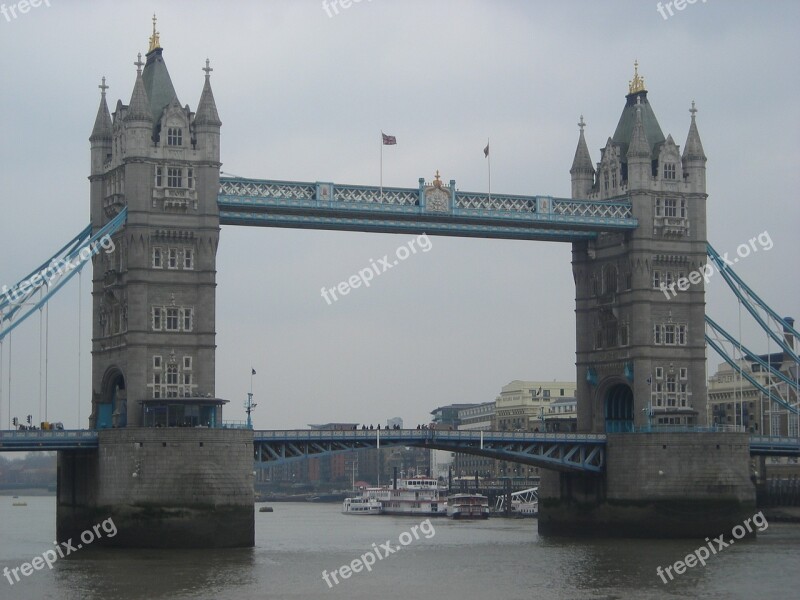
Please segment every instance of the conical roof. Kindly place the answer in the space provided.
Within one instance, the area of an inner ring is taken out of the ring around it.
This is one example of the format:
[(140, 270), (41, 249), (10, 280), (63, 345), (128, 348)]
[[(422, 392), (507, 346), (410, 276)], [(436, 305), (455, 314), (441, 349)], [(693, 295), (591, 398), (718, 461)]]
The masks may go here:
[(685, 145), (683, 155), (683, 159), (690, 160), (706, 160), (706, 156), (702, 144), (696, 124), (695, 114), (697, 111), (693, 100), (691, 111), (691, 122), (689, 131)]
[(108, 87), (105, 83), (105, 77), (103, 77), (100, 87), (101, 91), (101, 98), (96, 118), (92, 132), (90, 136), (90, 141), (111, 141), (112, 135), (112, 124), (110, 114), (106, 100), (106, 90)]
[(580, 129), (579, 139), (570, 173), (585, 172), (593, 172), (594, 168), (585, 138), (584, 133), (584, 127), (585, 125), (582, 114), (579, 125)]
[(210, 83), (210, 71), (212, 70), (209, 65), (209, 61), (207, 58), (205, 70), (206, 72), (204, 85), (198, 105), (195, 117), (195, 125), (211, 125), (220, 126), (221, 122), (219, 116)]
[(137, 69), (137, 76), (125, 120), (128, 121), (143, 121), (153, 123), (153, 118), (150, 110), (150, 106), (141, 71)]
[(635, 108), (634, 122), (625, 157), (630, 161), (631, 158), (641, 158), (650, 159), (652, 155), (652, 148), (649, 142), (642, 116), (644, 112), (640, 103)]
[(142, 77), (149, 104), (150, 113), (154, 122), (158, 122), (165, 107), (177, 96), (168, 71), (162, 55), (163, 49), (159, 46), (151, 51), (146, 55), (147, 59)]
[(646, 90), (642, 90), (627, 95), (625, 106), (612, 139), (614, 143), (620, 146), (620, 155), (626, 158), (633, 133), (636, 120), (637, 99), (639, 99), (641, 110), (641, 121), (645, 136), (649, 143), (649, 154), (653, 159), (657, 155), (656, 147), (665, 141), (665, 137), (648, 100)]

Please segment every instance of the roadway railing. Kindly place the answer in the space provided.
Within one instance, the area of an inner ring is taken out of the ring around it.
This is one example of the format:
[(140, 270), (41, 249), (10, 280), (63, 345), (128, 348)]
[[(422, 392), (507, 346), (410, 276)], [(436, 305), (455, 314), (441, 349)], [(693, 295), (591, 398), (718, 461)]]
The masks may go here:
[(647, 425), (632, 428), (632, 433), (707, 433), (732, 432), (746, 433), (746, 429), (742, 426), (718, 424), (709, 426), (677, 425)]
[(98, 442), (98, 432), (94, 430), (20, 430), (16, 431), (0, 431), (0, 451), (16, 450), (21, 451), (48, 450), (69, 449), (85, 447), (96, 447)]
[(363, 430), (254, 430), (255, 441), (287, 440), (312, 441), (326, 439), (354, 440), (359, 439), (372, 440), (378, 437), (383, 440), (405, 440), (436, 439), (454, 441), (478, 441), (482, 439), (486, 441), (512, 441), (551, 442), (557, 441), (597, 443), (606, 441), (606, 434), (561, 433), (474, 431), (457, 431), (426, 429), (422, 430), (387, 430), (383, 429)]

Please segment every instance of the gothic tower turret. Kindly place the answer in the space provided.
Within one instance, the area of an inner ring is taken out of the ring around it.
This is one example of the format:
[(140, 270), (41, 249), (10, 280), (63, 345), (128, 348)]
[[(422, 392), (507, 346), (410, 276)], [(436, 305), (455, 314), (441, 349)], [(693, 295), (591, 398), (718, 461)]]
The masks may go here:
[(578, 123), (580, 130), (579, 139), (570, 173), (572, 182), (572, 198), (588, 198), (594, 183), (594, 177), (595, 171), (591, 159), (584, 135), (584, 128), (586, 124), (582, 114)]
[(641, 105), (637, 104), (636, 109), (634, 126), (626, 157), (627, 159), (627, 178), (629, 191), (637, 190), (649, 187), (651, 166), (651, 151), (642, 120), (641, 111)]
[[(112, 123), (106, 99), (106, 91), (108, 87), (104, 76), (101, 85), (97, 87), (101, 88), (101, 97), (95, 122), (90, 138), (90, 151), (91, 161), (89, 178), (92, 198), (102, 196), (104, 165), (111, 160), (112, 150)], [(92, 222), (97, 223), (101, 222), (101, 214), (102, 207), (97, 203), (92, 202), (90, 210)]]
[(690, 110), (691, 116), (691, 123), (682, 158), (683, 169), (686, 180), (690, 187), (692, 192), (700, 194), (705, 194), (706, 190), (706, 165), (707, 159), (705, 155), (696, 124), (696, 115), (697, 111), (694, 100), (692, 101)]
[(177, 407), (186, 398), (209, 398), (215, 395), (215, 282), (219, 224), (217, 201), (220, 163), (219, 118), (210, 85), (210, 67), (206, 61), (206, 77), (197, 114), (180, 104), (164, 60), (155, 20), (145, 63), (140, 55), (129, 105), (118, 100), (112, 121), (105, 106), (105, 87), (92, 139), (92, 221), (95, 232), (124, 207), (128, 209), (126, 227), (114, 237), (115, 251), (95, 256), (93, 283), (93, 398), (91, 424), (92, 428), (136, 426), (148, 423), (208, 425), (206, 417), (187, 407), (185, 414), (146, 415), (145, 399), (174, 398)]

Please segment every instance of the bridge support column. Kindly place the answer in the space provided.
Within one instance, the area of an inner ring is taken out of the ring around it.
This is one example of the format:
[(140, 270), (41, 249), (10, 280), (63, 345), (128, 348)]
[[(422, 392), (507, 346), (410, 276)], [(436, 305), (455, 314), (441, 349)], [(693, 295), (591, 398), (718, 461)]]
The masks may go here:
[(193, 428), (128, 428), (102, 430), (99, 435), (99, 449), (90, 451), (59, 451), (58, 460), (57, 536), (59, 541), (79, 540), (81, 533), (111, 518), (117, 530), (115, 537), (104, 535), (92, 544), (123, 547), (178, 548), (250, 547), (254, 544), (253, 431)]
[(748, 433), (630, 433), (608, 435), (605, 475), (562, 473), (550, 471), (543, 472), (539, 493), (539, 533), (558, 535), (591, 535), (615, 537), (707, 537), (726, 533), (756, 512), (755, 486), (750, 478)]

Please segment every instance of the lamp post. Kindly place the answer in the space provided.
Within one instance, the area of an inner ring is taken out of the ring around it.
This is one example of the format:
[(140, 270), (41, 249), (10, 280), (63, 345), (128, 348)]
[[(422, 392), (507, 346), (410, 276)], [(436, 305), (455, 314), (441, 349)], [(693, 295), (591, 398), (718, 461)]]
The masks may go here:
[(257, 406), (257, 404), (252, 401), (253, 397), (253, 377), (256, 373), (255, 369), (251, 367), (250, 386), (250, 390), (248, 393), (248, 397), (245, 403), (245, 407), (247, 418), (246, 427), (249, 429), (253, 429), (251, 417), (251, 413), (254, 411)]

